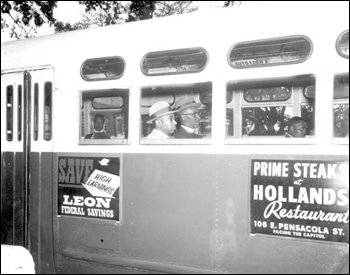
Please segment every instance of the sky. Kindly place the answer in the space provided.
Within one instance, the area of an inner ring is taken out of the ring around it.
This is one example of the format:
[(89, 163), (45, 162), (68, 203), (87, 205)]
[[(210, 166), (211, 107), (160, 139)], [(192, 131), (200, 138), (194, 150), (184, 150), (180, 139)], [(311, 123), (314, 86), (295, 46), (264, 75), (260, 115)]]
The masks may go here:
[[(68, 22), (73, 24), (81, 20), (82, 16), (85, 12), (85, 5), (79, 5), (77, 1), (57, 1), (57, 7), (54, 11), (54, 17), (58, 20), (64, 22)], [(222, 6), (224, 1), (197, 1), (199, 8), (199, 10), (204, 9), (220, 6)], [(37, 28), (37, 36), (49, 35), (54, 33), (54, 29), (47, 24), (42, 25), (44, 26)], [(10, 37), (10, 27), (5, 32), (1, 32), (1, 42), (5, 42), (10, 41), (16, 39)], [(5, 15), (5, 19), (10, 23), (12, 19), (8, 19)]]

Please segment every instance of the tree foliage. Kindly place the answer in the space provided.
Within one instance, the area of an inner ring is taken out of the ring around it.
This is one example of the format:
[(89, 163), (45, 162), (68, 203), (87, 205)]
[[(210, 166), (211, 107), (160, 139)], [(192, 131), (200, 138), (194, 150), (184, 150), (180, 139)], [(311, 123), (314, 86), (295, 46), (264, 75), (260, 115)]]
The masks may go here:
[[(192, 12), (198, 10), (198, 1), (78, 1), (80, 4), (85, 6), (85, 13), (80, 21), (74, 24), (69, 23), (56, 20), (54, 16), (54, 10), (57, 6), (57, 1), (1, 1), (1, 27), (2, 31), (8, 28), (11, 28), (10, 36), (17, 38), (25, 38), (35, 36), (36, 32), (36, 28), (41, 26), (45, 23), (51, 24), (50, 26), (54, 25), (55, 32), (62, 32), (88, 28), (94, 26), (102, 26), (149, 19), (156, 17), (162, 17), (176, 14), (180, 14)], [(224, 6), (229, 6), (238, 1), (225, 1)], [(5, 19), (2, 15), (7, 15)]]
[(86, 13), (83, 17), (81, 21), (73, 25), (59, 21), (55, 23), (55, 32), (62, 32), (79, 29), (92, 27), (93, 26), (102, 26), (149, 19), (156, 17), (162, 17), (177, 14), (181, 14), (191, 12), (197, 10), (197, 6), (193, 5), (193, 1), (79, 1), (80, 4), (85, 5), (85, 9)]
[[(53, 15), (54, 8), (58, 7), (57, 6), (57, 1), (1, 1), (1, 29), (3, 30), (11, 26), (10, 36), (18, 38), (27, 38), (36, 35), (36, 28), (41, 26), (45, 23), (49, 23), (51, 25), (55, 23), (55, 19)], [(4, 19), (3, 15), (7, 15), (8, 19)], [(9, 24), (7, 20), (12, 21)]]

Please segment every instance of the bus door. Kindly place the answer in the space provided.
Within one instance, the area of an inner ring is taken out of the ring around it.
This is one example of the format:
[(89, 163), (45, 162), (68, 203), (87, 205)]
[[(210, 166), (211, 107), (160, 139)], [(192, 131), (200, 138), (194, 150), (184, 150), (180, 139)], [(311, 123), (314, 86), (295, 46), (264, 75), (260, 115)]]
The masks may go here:
[(38, 266), (42, 261), (46, 262), (44, 271), (36, 266), (36, 272), (50, 271), (53, 260), (46, 258), (53, 254), (46, 247), (52, 247), (52, 221), (52, 192), (52, 109), (54, 77), (54, 70), (50, 67), (41, 67), (28, 70), (2, 72), (1, 79), (1, 157), (2, 161), (1, 172), (1, 215), (2, 219), (1, 244), (20, 245), (29, 249), (33, 256), (35, 262)]

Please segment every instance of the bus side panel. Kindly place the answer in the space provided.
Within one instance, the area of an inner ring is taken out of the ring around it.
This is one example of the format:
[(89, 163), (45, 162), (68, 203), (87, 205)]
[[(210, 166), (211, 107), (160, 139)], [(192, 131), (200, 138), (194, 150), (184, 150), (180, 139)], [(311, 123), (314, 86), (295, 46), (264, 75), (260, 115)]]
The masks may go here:
[(3, 244), (20, 245), (24, 246), (24, 187), (22, 184), (23, 180), (22, 153), (4, 152), (2, 161), (1, 202), (1, 215), (2, 219), (1, 242)]
[(204, 268), (210, 268), (214, 266), (213, 258), (214, 234), (215, 230), (213, 222), (215, 220), (213, 195), (216, 183), (215, 172), (215, 166), (212, 155), (185, 155), (163, 154), (132, 154), (124, 155), (123, 172), (123, 223), (120, 241), (120, 249), (122, 253), (126, 253), (129, 257), (163, 263)]
[(218, 238), (219, 242), (219, 249), (217, 249), (217, 257), (218, 265), (224, 270), (241, 273), (259, 273), (263, 274), (282, 273), (310, 273), (314, 274), (339, 273), (349, 256), (349, 247), (344, 243), (337, 245), (333, 242), (291, 238), (268, 235), (250, 235), (251, 211), (250, 199), (252, 195), (250, 189), (252, 183), (250, 173), (252, 168), (251, 163), (253, 159), (279, 160), (284, 161), (288, 160), (307, 161), (348, 161), (348, 156), (343, 157), (339, 156), (286, 156), (276, 155), (264, 156), (258, 155), (254, 156), (240, 155), (219, 155), (218, 172), (219, 176), (218, 201), (220, 205)]
[(23, 184), (24, 180), (23, 167), (23, 152), (15, 152), (15, 171), (14, 194), (14, 224), (16, 225), (14, 228), (14, 237), (15, 235), (14, 245), (23, 245), (24, 237), (25, 239), (24, 232), (24, 217), (25, 213), (24, 208), (25, 208), (24, 204), (25, 202), (24, 198), (25, 194), (25, 187)]
[[(124, 272), (127, 266), (130, 272), (151, 271), (180, 273), (192, 268), (211, 269), (214, 265), (213, 259), (214, 233), (214, 213), (213, 194), (215, 190), (215, 169), (212, 155), (200, 155), (140, 154), (123, 154), (121, 168), (121, 218), (120, 223), (111, 221), (62, 215), (58, 216), (58, 236), (55, 235), (57, 272), (62, 273), (95, 273)], [(78, 158), (83, 157), (93, 157), (93, 154), (79, 154)], [(104, 154), (103, 158), (109, 158), (110, 154)], [(58, 169), (56, 163), (54, 169)]]
[(13, 210), (14, 206), (13, 197), (14, 188), (13, 185), (15, 180), (13, 176), (14, 162), (14, 152), (3, 152), (3, 162), (2, 160), (3, 171), (1, 185), (1, 229), (1, 244), (7, 244), (11, 245), (14, 244), (13, 234), (14, 229), (13, 224)]
[[(321, 162), (338, 161), (347, 161), (348, 157), (332, 156), (285, 156), (277, 155), (263, 156), (259, 155), (177, 154), (124, 154), (121, 158), (121, 218), (119, 223), (115, 221), (65, 215), (58, 216), (58, 236), (54, 236), (57, 244), (56, 256), (59, 273), (92, 272), (119, 272), (125, 267), (151, 271), (176, 273), (199, 272), (256, 273), (339, 273), (348, 257), (348, 248), (346, 244), (303, 238), (290, 238), (277, 235), (251, 234), (251, 171), (252, 160), (308, 161), (312, 160)], [(69, 154), (73, 157), (102, 157), (101, 154)], [(104, 153), (103, 158), (116, 156)], [(59, 171), (56, 163), (53, 170)], [(280, 182), (278, 176), (274, 180)], [(270, 178), (266, 182), (270, 186)]]
[(54, 269), (53, 251), (52, 220), (52, 153), (41, 153), (35, 152), (31, 154), (31, 167), (30, 204), (30, 250), (33, 256), (36, 266), (36, 272), (41, 273), (52, 273)]
[(49, 273), (53, 273), (54, 269), (53, 239), (53, 202), (53, 184), (53, 175), (52, 171), (53, 163), (53, 154), (50, 152), (42, 152), (41, 155), (41, 164), (42, 168), (41, 173), (41, 203), (42, 201), (41, 209), (46, 211), (41, 211), (41, 219), (40, 228), (41, 236), (40, 243), (41, 249), (40, 253), (41, 257), (41, 272), (45, 274)]

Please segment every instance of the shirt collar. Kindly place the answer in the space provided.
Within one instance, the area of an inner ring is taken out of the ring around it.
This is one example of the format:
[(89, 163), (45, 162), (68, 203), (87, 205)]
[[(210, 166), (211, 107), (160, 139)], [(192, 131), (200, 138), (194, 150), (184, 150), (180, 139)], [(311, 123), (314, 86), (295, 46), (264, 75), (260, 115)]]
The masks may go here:
[(152, 130), (155, 131), (156, 135), (160, 137), (158, 138), (169, 139), (170, 138), (167, 134), (163, 133), (163, 132), (156, 129)]
[(183, 125), (180, 126), (183, 127), (186, 131), (190, 133), (194, 133), (195, 129), (187, 127)]

